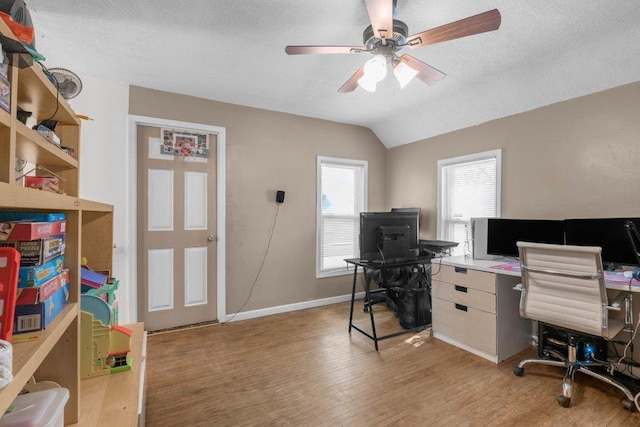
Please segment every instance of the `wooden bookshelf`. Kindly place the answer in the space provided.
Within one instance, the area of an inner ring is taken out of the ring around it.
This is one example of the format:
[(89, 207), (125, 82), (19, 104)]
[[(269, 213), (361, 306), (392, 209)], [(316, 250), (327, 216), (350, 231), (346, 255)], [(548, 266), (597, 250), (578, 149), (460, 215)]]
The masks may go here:
[[(0, 390), (0, 413), (5, 411), (32, 376), (38, 381), (53, 380), (69, 390), (70, 396), (65, 408), (65, 425), (79, 422), (81, 402), (80, 369), (80, 276), (81, 258), (86, 257), (103, 270), (111, 270), (113, 246), (113, 205), (79, 199), (80, 159), (80, 120), (37, 63), (25, 68), (19, 68), (17, 64), (25, 64), (16, 53), (6, 53), (13, 59), (7, 76), (10, 86), (10, 112), (0, 109), (0, 211), (49, 212), (62, 212), (66, 217), (65, 267), (70, 271), (69, 303), (45, 330), (42, 338), (33, 341), (13, 344), (13, 381)], [(59, 184), (64, 195), (24, 187), (20, 175), (26, 171), (15, 170), (20, 160), (44, 167), (62, 178)], [(73, 157), (32, 129), (32, 122), (38, 123), (49, 118), (59, 121), (54, 133), (61, 139), (61, 145), (72, 148), (75, 153)], [(33, 113), (28, 126), (18, 120), (18, 108)], [(12, 32), (0, 19), (0, 32), (3, 36), (13, 38)]]
[(78, 303), (72, 303), (65, 307), (61, 312), (46, 329), (43, 337), (37, 340), (13, 345), (13, 367), (14, 377), (13, 381), (3, 388), (0, 397), (0, 413), (4, 413), (11, 404), (16, 395), (20, 392), (26, 383), (41, 365), (54, 347), (60, 340), (65, 332), (77, 317)]

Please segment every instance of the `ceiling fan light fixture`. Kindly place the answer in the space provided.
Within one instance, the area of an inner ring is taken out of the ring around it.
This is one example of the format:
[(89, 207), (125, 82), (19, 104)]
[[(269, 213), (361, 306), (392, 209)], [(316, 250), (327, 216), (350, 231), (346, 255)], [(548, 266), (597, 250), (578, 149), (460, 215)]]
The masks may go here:
[(377, 81), (376, 81), (371, 78), (366, 74), (365, 74), (357, 80), (358, 85), (363, 89), (367, 91), (372, 93), (376, 91)]
[(365, 90), (369, 92), (375, 92), (377, 83), (383, 80), (387, 73), (387, 61), (384, 55), (376, 55), (368, 61), (366, 61), (363, 67), (363, 75), (357, 81), (358, 85)]
[(387, 71), (386, 58), (382, 55), (376, 55), (364, 64), (364, 74), (373, 81), (377, 82), (381, 81), (386, 77)]
[(362, 34), (363, 46), (286, 46), (285, 51), (288, 55), (311, 54), (331, 54), (369, 52), (377, 55), (358, 68), (340, 88), (339, 93), (352, 93), (359, 85), (373, 91), (377, 83), (383, 80), (390, 66), (394, 72), (403, 89), (415, 76), (426, 84), (431, 85), (443, 79), (446, 74), (408, 54), (396, 55), (406, 47), (413, 49), (496, 30), (500, 28), (502, 18), (500, 12), (495, 9), (410, 35), (406, 23), (393, 18), (397, 7), (397, 0), (364, 0), (370, 22)]
[(418, 71), (412, 68), (405, 63), (405, 62), (400, 61), (394, 68), (393, 72), (400, 85), (402, 89), (418, 74)]

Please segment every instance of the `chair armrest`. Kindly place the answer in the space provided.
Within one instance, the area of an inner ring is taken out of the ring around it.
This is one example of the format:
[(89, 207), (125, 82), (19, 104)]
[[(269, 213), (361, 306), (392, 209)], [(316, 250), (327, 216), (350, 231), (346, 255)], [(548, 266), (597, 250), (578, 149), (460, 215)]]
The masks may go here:
[(523, 285), (522, 283), (517, 283), (513, 288), (513, 289), (521, 292), (520, 300), (519, 305), (519, 311), (520, 315), (522, 318), (526, 318), (525, 311), (525, 302), (526, 290)]
[(633, 331), (633, 294), (626, 291), (622, 291), (617, 293), (613, 300), (609, 303), (611, 305), (606, 307), (608, 311), (622, 311), (624, 308), (624, 331)]

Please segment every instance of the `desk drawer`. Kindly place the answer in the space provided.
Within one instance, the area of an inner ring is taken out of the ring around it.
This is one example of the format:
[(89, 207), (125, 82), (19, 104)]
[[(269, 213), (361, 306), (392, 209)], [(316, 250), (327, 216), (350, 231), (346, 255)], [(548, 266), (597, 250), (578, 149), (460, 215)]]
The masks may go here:
[(496, 316), (492, 314), (469, 307), (462, 306), (439, 298), (433, 298), (433, 331), (441, 335), (448, 337), (465, 345), (476, 349), (490, 355), (497, 355), (496, 336)]
[(446, 265), (442, 265), (439, 274), (435, 277), (440, 281), (469, 288), (475, 289), (496, 294), (495, 283), (495, 274), (469, 269), (455, 267)]
[(437, 281), (433, 281), (433, 297), (464, 305), (470, 307), (496, 315), (496, 296), (495, 294), (448, 283)]

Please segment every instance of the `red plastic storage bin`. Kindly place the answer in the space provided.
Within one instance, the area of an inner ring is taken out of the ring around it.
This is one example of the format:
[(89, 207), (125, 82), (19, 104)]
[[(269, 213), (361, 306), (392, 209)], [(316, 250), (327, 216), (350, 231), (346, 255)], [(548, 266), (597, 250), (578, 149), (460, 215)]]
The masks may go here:
[(12, 337), (16, 297), (20, 264), (20, 253), (12, 247), (1, 247), (0, 252), (0, 339), (10, 342)]

